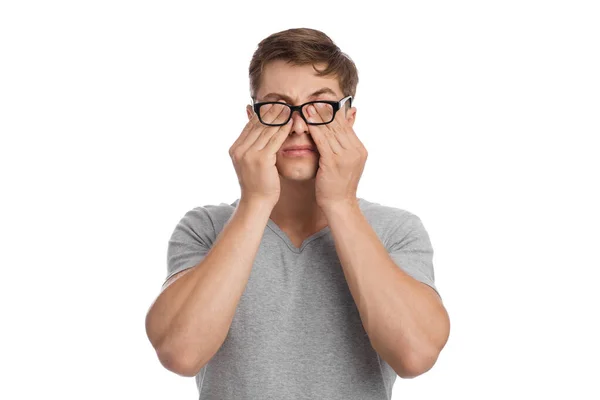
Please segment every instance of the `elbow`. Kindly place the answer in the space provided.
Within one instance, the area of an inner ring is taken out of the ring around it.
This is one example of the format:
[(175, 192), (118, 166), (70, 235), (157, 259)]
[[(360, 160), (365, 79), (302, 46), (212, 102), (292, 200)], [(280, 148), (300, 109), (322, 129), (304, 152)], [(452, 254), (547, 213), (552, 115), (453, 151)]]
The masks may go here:
[(173, 340), (163, 335), (159, 338), (155, 336), (153, 341), (149, 334), (150, 341), (160, 362), (163, 366), (163, 367), (172, 372), (185, 377), (192, 377), (196, 376), (205, 363), (198, 359), (198, 353), (190, 351), (174, 345)]
[(417, 377), (425, 373), (431, 369), (435, 364), (437, 360), (438, 356), (436, 355), (431, 355), (427, 356), (423, 355), (415, 355), (408, 360), (398, 361), (392, 366), (398, 376), (404, 379), (412, 379)]
[(414, 369), (402, 368), (400, 369), (395, 369), (396, 372), (399, 377), (403, 379), (412, 379), (417, 377), (423, 374), (428, 371), (425, 369)]
[(160, 347), (164, 337), (163, 333), (157, 325), (156, 321), (153, 317), (152, 309), (150, 309), (147, 314), (145, 320), (145, 327), (146, 335), (149, 339), (150, 343), (154, 349), (158, 349)]
[(166, 369), (181, 376), (188, 377), (195, 377), (206, 363), (195, 359), (189, 356), (186, 356), (186, 352), (182, 353), (174, 352), (163, 346), (158, 348), (156, 352), (160, 362)]
[(174, 351), (173, 346), (168, 344), (173, 340), (168, 340), (166, 332), (158, 326), (151, 310), (146, 317), (145, 326), (147, 336), (161, 364), (168, 370), (182, 376), (189, 377), (195, 376), (203, 366), (197, 367), (198, 363), (190, 359), (189, 355), (185, 356), (188, 352)]
[(417, 377), (423, 374), (428, 371), (432, 367), (405, 366), (395, 367), (394, 369), (399, 377), (403, 379), (412, 379)]
[(148, 336), (158, 358), (163, 367), (172, 372), (185, 377), (195, 377), (200, 371), (216, 353), (220, 346), (215, 346), (210, 342), (206, 342), (201, 344), (184, 342), (179, 338), (175, 337), (171, 334), (153, 335), (151, 328), (148, 332)]

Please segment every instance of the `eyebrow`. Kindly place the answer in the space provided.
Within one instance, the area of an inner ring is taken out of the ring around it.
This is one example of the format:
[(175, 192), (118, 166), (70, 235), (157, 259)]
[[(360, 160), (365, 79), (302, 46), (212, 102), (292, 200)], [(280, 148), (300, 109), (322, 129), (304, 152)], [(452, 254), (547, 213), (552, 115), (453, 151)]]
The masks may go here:
[[(314, 97), (316, 97), (325, 94), (329, 94), (334, 96), (338, 95), (331, 89), (327, 87), (324, 87), (314, 92), (310, 95), (309, 94), (309, 98)], [(285, 95), (278, 93), (273, 92), (263, 96), (263, 100), (264, 99), (271, 97), (281, 98), (282, 99), (289, 103), (292, 103), (292, 99), (289, 97)]]

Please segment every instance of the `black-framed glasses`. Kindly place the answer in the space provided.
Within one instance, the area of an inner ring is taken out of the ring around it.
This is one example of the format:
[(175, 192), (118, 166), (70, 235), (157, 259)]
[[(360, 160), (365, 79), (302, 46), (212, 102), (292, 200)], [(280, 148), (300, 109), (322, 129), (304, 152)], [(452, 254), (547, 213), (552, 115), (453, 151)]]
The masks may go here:
[[(312, 101), (297, 106), (293, 106), (283, 102), (264, 102), (254, 103), (254, 99), (252, 99), (254, 112), (257, 114), (261, 123), (268, 126), (283, 126), (289, 121), (294, 111), (298, 111), (305, 122), (309, 125), (323, 125), (331, 123), (334, 119), (336, 114), (344, 105), (348, 101), (349, 105), (352, 106), (352, 96), (348, 96), (338, 101), (328, 101), (326, 100)], [(311, 117), (307, 108), (312, 105), (317, 109), (317, 115)]]

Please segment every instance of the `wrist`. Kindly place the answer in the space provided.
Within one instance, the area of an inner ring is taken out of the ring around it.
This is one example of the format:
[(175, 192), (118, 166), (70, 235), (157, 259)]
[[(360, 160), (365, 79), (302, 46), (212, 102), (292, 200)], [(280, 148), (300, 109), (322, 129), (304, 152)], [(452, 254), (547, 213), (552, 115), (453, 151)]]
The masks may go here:
[(237, 208), (249, 213), (266, 216), (269, 217), (274, 207), (277, 202), (269, 199), (242, 196), (239, 201)]
[(325, 215), (344, 214), (355, 211), (360, 211), (359, 203), (357, 198), (352, 198), (354, 199), (349, 199), (334, 201), (322, 204), (319, 204)]

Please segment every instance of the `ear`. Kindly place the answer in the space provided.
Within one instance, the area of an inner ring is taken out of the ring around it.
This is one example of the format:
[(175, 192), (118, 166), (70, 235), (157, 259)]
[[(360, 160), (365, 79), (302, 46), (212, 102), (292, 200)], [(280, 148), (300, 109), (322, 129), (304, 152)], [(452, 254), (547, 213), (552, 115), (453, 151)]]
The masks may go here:
[(352, 128), (355, 121), (356, 115), (356, 111), (357, 111), (356, 107), (352, 107), (346, 111), (345, 118), (349, 125), (351, 126)]
[(252, 118), (253, 114), (253, 109), (251, 105), (247, 105), (246, 109), (248, 118), (250, 120)]

